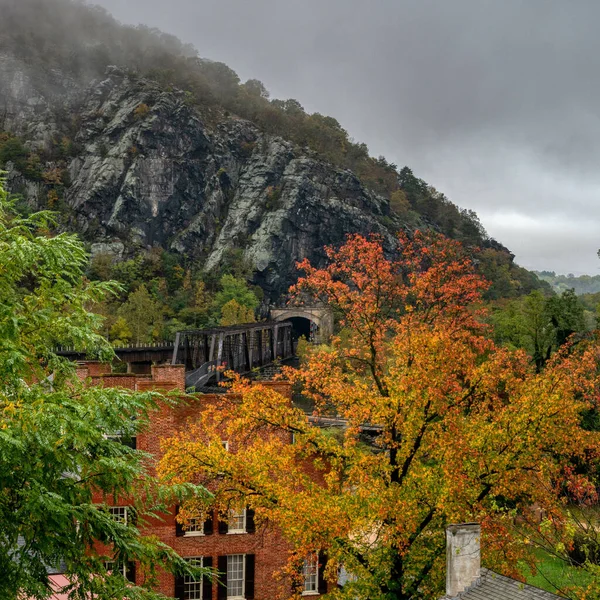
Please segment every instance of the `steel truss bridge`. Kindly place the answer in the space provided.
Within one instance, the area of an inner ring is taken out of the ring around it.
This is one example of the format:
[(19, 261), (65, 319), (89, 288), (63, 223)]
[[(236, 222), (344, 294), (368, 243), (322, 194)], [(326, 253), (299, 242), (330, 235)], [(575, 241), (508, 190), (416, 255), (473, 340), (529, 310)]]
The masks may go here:
[(246, 374), (256, 368), (261, 368), (279, 360), (285, 360), (294, 356), (292, 323), (272, 321), (208, 329), (181, 331), (176, 334), (171, 364), (184, 364), (186, 368), (186, 387), (200, 389), (213, 380), (220, 381), (224, 369)]

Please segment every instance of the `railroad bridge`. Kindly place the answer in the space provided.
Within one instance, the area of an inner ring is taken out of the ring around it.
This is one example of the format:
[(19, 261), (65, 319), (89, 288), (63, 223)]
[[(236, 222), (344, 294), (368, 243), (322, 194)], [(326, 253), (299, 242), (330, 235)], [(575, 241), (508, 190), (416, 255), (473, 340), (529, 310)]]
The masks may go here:
[[(127, 367), (127, 372), (137, 374), (150, 374), (151, 364), (186, 364), (186, 385), (190, 388), (200, 388), (221, 379), (223, 370), (230, 370), (243, 374), (269, 365), (276, 361), (291, 359), (295, 354), (297, 340), (302, 336), (314, 343), (323, 343), (333, 334), (333, 313), (328, 308), (304, 306), (271, 309), (271, 321), (253, 323), (208, 329), (179, 331), (174, 342), (160, 342), (152, 344), (133, 344), (115, 348), (116, 355)], [(75, 361), (84, 361), (87, 353), (62, 348), (58, 353)]]
[[(127, 365), (127, 373), (142, 374), (150, 374), (152, 364), (163, 364), (167, 362), (186, 365), (186, 387), (199, 389), (223, 378), (223, 370), (231, 370), (242, 374), (270, 365), (275, 362), (289, 359), (294, 356), (293, 326), (291, 322), (263, 322), (208, 329), (181, 331), (177, 333), (174, 343), (167, 342), (144, 345), (131, 344), (123, 347), (115, 347), (115, 353), (120, 360)], [(73, 349), (63, 348), (57, 352), (73, 361), (85, 361), (87, 356), (85, 352), (80, 352)]]
[(213, 379), (220, 380), (222, 371), (226, 369), (241, 373), (246, 373), (279, 360), (285, 360), (294, 357), (293, 330), (292, 323), (270, 321), (210, 329), (183, 331), (177, 333), (173, 351), (172, 363), (186, 365), (186, 386), (198, 388), (205, 386)]

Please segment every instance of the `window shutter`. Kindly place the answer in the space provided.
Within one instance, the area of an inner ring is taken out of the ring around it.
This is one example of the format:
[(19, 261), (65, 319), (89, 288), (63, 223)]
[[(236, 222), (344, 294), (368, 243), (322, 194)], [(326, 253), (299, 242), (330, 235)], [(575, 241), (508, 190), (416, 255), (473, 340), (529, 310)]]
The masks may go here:
[(228, 532), (228, 522), (223, 520), (220, 517), (218, 526), (219, 534), (227, 534)]
[(255, 576), (255, 554), (247, 554), (245, 557), (245, 600), (254, 600)]
[(211, 511), (208, 516), (204, 523), (203, 528), (203, 533), (206, 535), (212, 535), (213, 533), (213, 514)]
[(126, 579), (131, 583), (135, 584), (136, 582), (136, 563), (134, 562), (128, 562), (126, 566)]
[(177, 517), (179, 513), (179, 506), (176, 506), (175, 512), (175, 516), (176, 520), (175, 523), (175, 527), (176, 537), (180, 537), (184, 536), (184, 530), (182, 524), (177, 521)]
[[(203, 583), (202, 600), (212, 600), (212, 575), (203, 575)], [(203, 557), (203, 567), (210, 568), (212, 567), (212, 557)]]
[(246, 511), (246, 532), (249, 533), (255, 533), (255, 522), (254, 518), (255, 512), (253, 509), (247, 508)]
[(138, 518), (137, 511), (134, 507), (128, 505), (127, 510), (127, 516), (128, 524), (132, 525), (133, 527), (137, 526), (137, 522)]
[(174, 597), (178, 600), (185, 600), (185, 595), (184, 576), (176, 576), (175, 578)]
[(318, 590), (320, 594), (327, 594), (327, 584), (324, 578), (324, 574), (327, 564), (327, 556), (323, 554), (319, 554), (318, 584)]
[(227, 556), (219, 556), (218, 559), (219, 582), (218, 591), (218, 600), (227, 600)]

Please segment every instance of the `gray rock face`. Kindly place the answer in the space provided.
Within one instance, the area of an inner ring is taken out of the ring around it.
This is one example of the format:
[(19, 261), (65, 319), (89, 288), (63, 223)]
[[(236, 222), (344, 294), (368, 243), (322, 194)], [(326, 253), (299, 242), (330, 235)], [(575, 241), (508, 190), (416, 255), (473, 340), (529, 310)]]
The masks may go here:
[[(65, 122), (69, 123), (77, 151), (66, 160), (69, 182), (64, 199), (74, 228), (94, 245), (94, 251), (123, 255), (142, 247), (160, 246), (202, 262), (206, 270), (215, 269), (239, 247), (256, 270), (255, 279), (274, 300), (296, 279), (295, 262), (306, 257), (321, 264), (325, 245), (342, 243), (347, 233), (379, 233), (391, 248), (394, 237), (386, 225), (399, 226), (390, 213), (388, 201), (364, 188), (354, 174), (336, 168), (281, 138), (265, 135), (249, 122), (191, 106), (184, 92), (162, 90), (152, 82), (131, 78), (116, 68), (109, 68), (105, 80), (82, 84), (62, 81), (58, 98), (55, 86), (30, 80), (10, 59), (0, 57), (0, 88), (10, 109), (2, 127), (23, 135), (32, 147), (47, 147), (51, 140), (65, 134)], [(28, 185), (27, 191), (44, 207), (48, 191), (42, 183)], [(18, 173), (10, 181), (19, 182)]]

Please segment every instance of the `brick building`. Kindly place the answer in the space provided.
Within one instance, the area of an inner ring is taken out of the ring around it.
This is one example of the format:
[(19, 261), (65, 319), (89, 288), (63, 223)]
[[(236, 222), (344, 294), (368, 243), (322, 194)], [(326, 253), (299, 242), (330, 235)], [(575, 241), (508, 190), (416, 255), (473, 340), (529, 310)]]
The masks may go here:
[[(215, 512), (204, 522), (190, 522), (184, 527), (176, 521), (178, 507), (174, 506), (170, 513), (142, 528), (142, 533), (154, 535), (177, 551), (179, 555), (202, 566), (213, 567), (223, 574), (219, 581), (206, 578), (202, 581), (195, 581), (188, 577), (175, 578), (164, 571), (160, 574), (157, 590), (165, 595), (187, 600), (272, 600), (289, 597), (290, 583), (275, 574), (286, 565), (289, 547), (277, 530), (271, 526), (255, 527), (252, 510), (243, 509), (231, 513), (226, 521)], [(124, 388), (141, 391), (185, 391), (185, 368), (178, 365), (153, 366), (150, 375), (113, 374), (109, 365), (93, 362), (81, 364), (78, 369), (79, 378), (90, 380), (92, 385)], [(152, 455), (157, 461), (160, 457), (160, 441), (180, 430), (206, 406), (218, 399), (213, 395), (200, 395), (178, 406), (165, 405), (153, 415), (148, 429), (135, 440), (136, 447)], [(322, 577), (324, 562), (315, 558), (304, 561), (304, 595), (317, 598), (328, 589)], [(126, 519), (131, 515), (124, 501), (121, 506), (114, 506), (111, 510), (115, 518)], [(142, 573), (136, 573), (135, 564), (124, 569), (131, 580), (141, 584)], [(284, 382), (265, 383), (274, 387), (291, 398), (291, 387)]]

